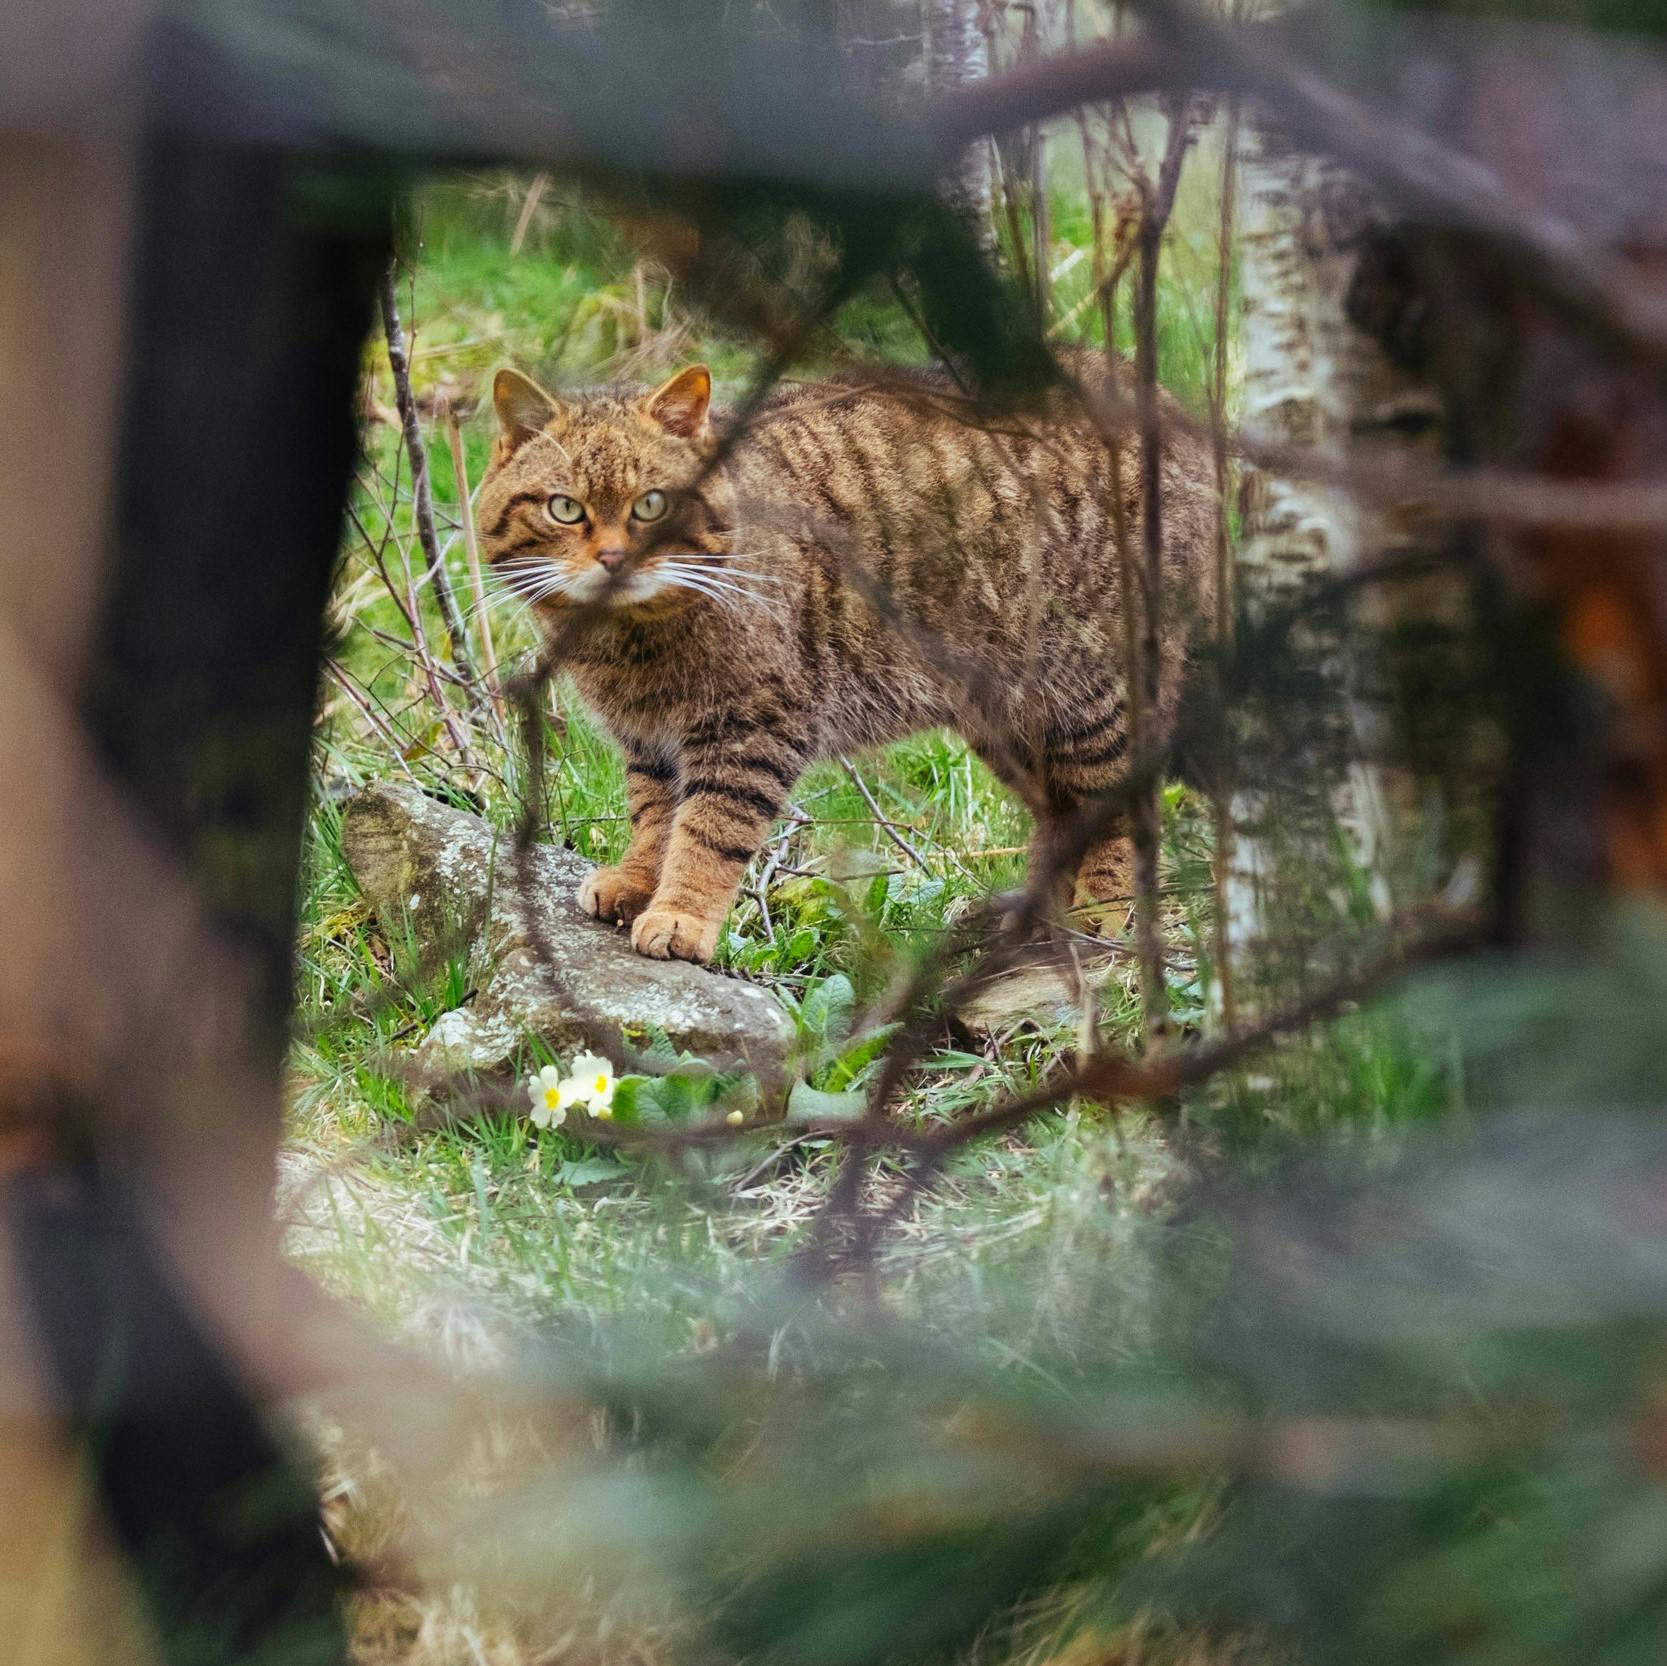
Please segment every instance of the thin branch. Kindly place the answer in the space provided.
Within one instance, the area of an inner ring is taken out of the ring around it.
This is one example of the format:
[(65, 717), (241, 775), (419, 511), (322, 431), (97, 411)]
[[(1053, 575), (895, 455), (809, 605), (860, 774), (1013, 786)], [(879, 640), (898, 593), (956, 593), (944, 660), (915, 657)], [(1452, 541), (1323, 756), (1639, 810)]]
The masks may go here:
[(902, 837), (901, 833), (884, 814), (861, 775), (848, 757), (841, 755), (838, 760), (843, 770), (855, 786), (889, 840), (921, 871), (931, 873), (928, 864), (921, 854)]
[(937, 97), (930, 114), (934, 145), (940, 155), (953, 158), (978, 139), (1023, 127), (1084, 105), (1134, 95), (1209, 87), (1211, 78), (1200, 75), (1199, 67), (1164, 42), (1145, 37), (1043, 58)]
[(397, 735), (374, 707), (369, 698), (360, 692), (347, 672), (334, 658), (326, 656), (324, 660), (325, 670), (374, 729), (385, 741), (396, 764), (413, 783), (420, 785), (405, 758), (405, 749)]
[(382, 317), (405, 446), (413, 471), (413, 509), (419, 539), (427, 563), (426, 580), (432, 584), (449, 640), (453, 662), (474, 699), (479, 699), (467, 639), (445, 567), (435, 528), (429, 462), (411, 382), (409, 351), (399, 316), (397, 300), (397, 266), (392, 261), (383, 273), (379, 291)]
[[(1239, 99), (1230, 99), (1224, 143), (1217, 238), (1217, 271), (1210, 407), (1211, 449), (1216, 493), (1214, 589), (1217, 625), (1216, 644), (1220, 663), (1224, 665), (1233, 648), (1233, 576), (1228, 517), (1229, 473), (1226, 406), (1233, 243), (1236, 213), (1237, 157), (1241, 116)], [(1231, 940), (1228, 918), (1227, 881), (1235, 832), (1230, 793), (1224, 780), (1217, 778), (1209, 782), (1214, 838), (1212, 866), (1213, 903), (1212, 936), (1215, 982), (1224, 1029), (1231, 1032), (1236, 1023)]]
[(1209, 85), (1252, 94), (1265, 102), (1296, 137), (1327, 152), (1404, 203), (1469, 232), (1507, 244), (1516, 252), (1515, 275), (1585, 318), (1601, 335), (1657, 365), (1667, 361), (1667, 298), (1631, 266), (1560, 215), (1516, 194), (1480, 159), (1448, 147), (1402, 119), (1368, 105), (1292, 58), (1288, 48), (1264, 31), (1228, 26), (1182, 0), (1133, 0), (1159, 41), (1171, 48), (1179, 61), (1206, 72)]
[[(1164, 437), (1160, 417), (1157, 365), (1157, 287), (1163, 240), (1172, 212), (1189, 137), (1187, 104), (1183, 98), (1171, 108), (1165, 149), (1155, 186), (1143, 181), (1143, 204), (1137, 239), (1139, 254), (1134, 312), (1136, 397), (1141, 443), (1142, 582), (1137, 591), (1142, 623), (1138, 664), (1129, 668), (1130, 704), (1130, 741), (1136, 769), (1148, 769), (1161, 707), (1165, 658), (1162, 469)], [(1145, 1027), (1149, 1044), (1167, 1031), (1168, 999), (1163, 947), (1158, 869), (1161, 822), (1158, 779), (1153, 772), (1148, 787), (1135, 798), (1131, 820), (1135, 860), (1135, 912)], [(1125, 591), (1123, 603), (1126, 614), (1136, 606), (1137, 595)]]
[(956, 155), (978, 136), (1014, 129), (1086, 104), (1143, 93), (1206, 90), (1256, 96), (1275, 112), (1294, 137), (1339, 159), (1386, 193), (1422, 213), (1510, 246), (1522, 258), (1516, 275), (1577, 314), (1607, 339), (1657, 364), (1667, 361), (1667, 299), (1631, 266), (1560, 215), (1519, 196), (1479, 159), (1444, 145), (1402, 118), (1371, 107), (1291, 58), (1287, 37), (1273, 24), (1228, 26), (1177, 0), (1136, 0), (1136, 8), (1150, 25), (1151, 34), (1047, 58), (937, 99), (928, 119), (940, 155)]
[(454, 490), (460, 513), (477, 620), (485, 653), (484, 678), (496, 718), (500, 741), (507, 745), (504, 702), (499, 685), (498, 659), (492, 635), (489, 611), (460, 425), (454, 408), (448, 401), (445, 412), (448, 440), (453, 466)]
[[(1095, 1056), (1055, 1070), (1040, 1087), (912, 1141), (918, 1159), (898, 1196), (886, 1208), (863, 1221), (856, 1253), (871, 1258), (879, 1239), (935, 1182), (949, 1156), (969, 1144), (1020, 1125), (1079, 1097), (1109, 1105), (1116, 1102), (1173, 1105), (1182, 1089), (1196, 1087), (1252, 1057), (1280, 1039), (1345, 1010), (1419, 968), (1475, 951), (1485, 940), (1486, 926), (1467, 921), (1435, 931), (1424, 939), (1343, 976), (1249, 1028), (1210, 1045), (1168, 1051), (1154, 1058), (1135, 1060), (1124, 1054)], [(866, 1125), (852, 1125), (852, 1137)]]

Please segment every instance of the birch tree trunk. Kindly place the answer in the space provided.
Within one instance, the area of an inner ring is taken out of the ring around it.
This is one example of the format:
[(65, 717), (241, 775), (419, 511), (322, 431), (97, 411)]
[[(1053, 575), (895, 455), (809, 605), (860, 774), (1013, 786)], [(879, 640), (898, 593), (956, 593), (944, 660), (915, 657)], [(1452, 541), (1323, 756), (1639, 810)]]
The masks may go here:
[[(928, 89), (934, 96), (983, 79), (989, 74), (988, 46), (979, 22), (977, 0), (924, 0), (924, 25)], [(991, 162), (988, 141), (980, 140), (966, 151), (946, 184), (951, 199), (966, 209), (984, 242), (993, 242)]]
[[(1276, 677), (1262, 664), (1263, 691), (1240, 713), (1239, 764), (1232, 801), (1223, 936), (1238, 1005), (1256, 1011), (1259, 989), (1313, 975), (1315, 949), (1360, 900), (1362, 882), (1380, 918), (1392, 907), (1388, 860), (1400, 787), (1369, 761), (1389, 752), (1387, 707), (1372, 668), (1345, 649), (1343, 622), (1335, 610), (1315, 611), (1279, 642), (1260, 640), (1257, 630), (1326, 581), (1405, 546), (1408, 534), (1391, 517), (1324, 481), (1256, 471), (1246, 479), (1234, 579), (1250, 657), (1279, 655)], [(1332, 162), (1294, 150), (1266, 119), (1252, 118), (1243, 127), (1239, 194), (1245, 436), (1258, 446), (1299, 448), (1340, 466), (1362, 442), (1384, 448), (1408, 443), (1404, 435), (1437, 432), (1437, 401), (1351, 318), (1350, 299), (1378, 212), (1363, 187)]]

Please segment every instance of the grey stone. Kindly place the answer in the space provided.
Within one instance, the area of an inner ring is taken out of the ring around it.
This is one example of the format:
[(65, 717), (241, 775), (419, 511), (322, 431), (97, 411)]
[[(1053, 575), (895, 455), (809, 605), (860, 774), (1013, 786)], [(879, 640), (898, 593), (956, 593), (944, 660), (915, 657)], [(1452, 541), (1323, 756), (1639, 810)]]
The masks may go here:
[(570, 851), (537, 843), (518, 861), (514, 841), (476, 816), (446, 806), (406, 783), (383, 782), (363, 790), (346, 808), (342, 833), (343, 854), (387, 936), (429, 958), (478, 943), (491, 972), (472, 1001), (438, 1018), (413, 1059), (419, 1069), (492, 1073), (504, 1070), (527, 1035), (537, 1035), (562, 1057), (583, 1046), (642, 1046), (656, 1034), (722, 1068), (747, 1068), (758, 1075), (768, 1101), (778, 1092), (793, 1034), (791, 1022), (768, 990), (686, 962), (649, 960), (632, 952), (626, 932), (582, 915), (575, 892), (592, 865)]
[[(1048, 1025), (1070, 1022), (1080, 1016), (1082, 993), (1077, 974), (1067, 965), (1046, 962), (1016, 968), (991, 981), (958, 1006), (955, 1017), (969, 1030), (979, 1037), (1001, 1037), (1026, 1024)], [(1115, 964), (1104, 958), (1085, 959), (1080, 968), (1081, 979), (1091, 994), (1097, 994), (1115, 974)]]

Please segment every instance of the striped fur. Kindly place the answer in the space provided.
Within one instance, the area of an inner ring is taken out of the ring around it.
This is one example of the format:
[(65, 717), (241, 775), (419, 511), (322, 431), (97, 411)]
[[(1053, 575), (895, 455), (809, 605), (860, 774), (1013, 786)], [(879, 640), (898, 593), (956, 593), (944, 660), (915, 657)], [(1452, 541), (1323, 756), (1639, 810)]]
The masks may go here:
[[(555, 400), (512, 371), (500, 373), (494, 395), (503, 429), (477, 503), (482, 540), (500, 578), (538, 609), (581, 693), (625, 749), (632, 840), (619, 866), (592, 875), (579, 898), (589, 913), (629, 924), (639, 952), (706, 961), (744, 870), (809, 762), (941, 725), (958, 729), (1036, 816), (1039, 853), (1126, 768), (1127, 709), (1113, 472), (1107, 442), (1063, 392), (1023, 417), (980, 417), (949, 383), (925, 375), (886, 387), (832, 382), (780, 389), (730, 449), (709, 407), (710, 379), (698, 366), (651, 393), (608, 391)], [(1178, 700), (1189, 646), (1212, 615), (1213, 492), (1206, 449), (1171, 429), (1163, 475), (1166, 590), (1159, 721), (1167, 721)], [(1127, 897), (1128, 841), (1116, 827), (1079, 864), (1077, 890), (1105, 912)], [(1120, 441), (1124, 536), (1138, 565), (1141, 533), (1135, 446)], [(671, 508), (654, 521), (632, 513), (649, 492), (663, 492)]]

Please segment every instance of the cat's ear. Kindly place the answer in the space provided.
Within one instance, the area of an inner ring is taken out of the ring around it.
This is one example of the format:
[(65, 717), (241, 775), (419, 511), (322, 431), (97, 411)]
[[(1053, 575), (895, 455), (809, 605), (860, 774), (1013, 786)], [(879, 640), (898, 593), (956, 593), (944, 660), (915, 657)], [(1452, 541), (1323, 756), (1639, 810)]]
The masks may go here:
[(644, 404), (645, 411), (671, 433), (687, 439), (700, 439), (706, 436), (712, 385), (709, 369), (703, 363), (681, 371), (648, 396)]
[(544, 427), (555, 413), (556, 402), (535, 383), (518, 371), (506, 368), (498, 371), (493, 384), (493, 402), (504, 433), (512, 447)]

